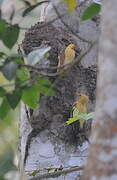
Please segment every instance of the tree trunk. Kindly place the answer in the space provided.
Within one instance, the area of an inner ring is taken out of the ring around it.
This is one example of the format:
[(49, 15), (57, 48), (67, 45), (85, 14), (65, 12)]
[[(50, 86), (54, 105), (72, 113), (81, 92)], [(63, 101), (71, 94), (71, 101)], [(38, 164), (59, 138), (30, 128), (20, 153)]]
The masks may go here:
[[(22, 104), (22, 108), (20, 125), (21, 147), (21, 157), (25, 170), (30, 174), (37, 171), (37, 175), (33, 178), (34, 180), (38, 175), (38, 179), (45, 179), (55, 177), (56, 180), (71, 179), (75, 180), (80, 173), (79, 172), (82, 168), (78, 167), (85, 164), (89, 143), (85, 140), (89, 137), (90, 131), (90, 120), (81, 130), (77, 122), (73, 125), (67, 126), (65, 123), (70, 116), (71, 109), (76, 97), (76, 93), (83, 93), (88, 95), (90, 100), (89, 105), (89, 111), (94, 111), (96, 82), (96, 68), (98, 45), (94, 42), (98, 40), (99, 30), (97, 19), (80, 23), (80, 18), (81, 14), (88, 5), (90, 3), (81, 3), (79, 7), (71, 14), (69, 14), (65, 3), (57, 0), (54, 0), (54, 7), (52, 2), (50, 2), (46, 10), (46, 15), (44, 19), (46, 22), (39, 23), (29, 29), (25, 36), (22, 46), (26, 55), (35, 47), (39, 47), (43, 40), (47, 40), (52, 48), (50, 52), (50, 64), (56, 65), (58, 62), (58, 56), (63, 48), (65, 48), (68, 44), (72, 42), (76, 44), (80, 52), (81, 60), (80, 64), (77, 62), (66, 71), (66, 75), (64, 77), (58, 76), (53, 78), (49, 78), (51, 82), (53, 82), (57, 91), (55, 96), (49, 97), (42, 96), (39, 107), (31, 113), (29, 109)], [(61, 174), (63, 170), (64, 174)]]
[(99, 61), (98, 65), (99, 69), (99, 72), (97, 86), (97, 91), (96, 112), (95, 117), (96, 123), (93, 129), (92, 134), (92, 143), (89, 154), (89, 158), (87, 163), (85, 172), (84, 173), (83, 180), (113, 180), (117, 179), (117, 49), (117, 12), (117, 0), (106, 1), (108, 0), (103, 0), (102, 11), (102, 16), (101, 31), (102, 29), (100, 40)]

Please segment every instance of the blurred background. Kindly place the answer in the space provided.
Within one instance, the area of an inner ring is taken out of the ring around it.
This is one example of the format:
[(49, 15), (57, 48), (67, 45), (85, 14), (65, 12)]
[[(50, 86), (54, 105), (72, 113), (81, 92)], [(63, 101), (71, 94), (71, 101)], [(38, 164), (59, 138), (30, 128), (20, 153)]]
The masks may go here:
[[(13, 111), (11, 110), (4, 119), (0, 119), (0, 180), (18, 180), (20, 179), (18, 169), (18, 158), (19, 158), (18, 154), (18, 150), (19, 136), (18, 127), (20, 116), (20, 105)], [(3, 43), (4, 42), (0, 41), (0, 51), (5, 53), (9, 55), (15, 53), (17, 53), (18, 45), (19, 44), (21, 44), (22, 40), (24, 37), (26, 30), (32, 25), (39, 21), (40, 10), (40, 6), (37, 7), (29, 13), (28, 14), (27, 16), (23, 17), (22, 16), (23, 11), (27, 8), (28, 5), (32, 5), (40, 1), (36, 0), (10, 0), (0, 0), (0, 6), (2, 13), (2, 19), (4, 19), (8, 22), (13, 13), (12, 24), (17, 24), (21, 27), (20, 32), (20, 34), (17, 42), (12, 49), (9, 50)], [(0, 85), (3, 80), (1, 76), (0, 78)], [(1, 104), (1, 100), (0, 98), (0, 102)]]
[[(11, 179), (12, 171), (13, 173), (13, 174), (17, 172), (18, 158), (18, 126), (19, 108), (18, 108), (14, 111), (10, 111), (7, 116), (3, 121), (1, 118), (0, 123), (0, 180)], [(15, 180), (15, 176), (14, 179)]]

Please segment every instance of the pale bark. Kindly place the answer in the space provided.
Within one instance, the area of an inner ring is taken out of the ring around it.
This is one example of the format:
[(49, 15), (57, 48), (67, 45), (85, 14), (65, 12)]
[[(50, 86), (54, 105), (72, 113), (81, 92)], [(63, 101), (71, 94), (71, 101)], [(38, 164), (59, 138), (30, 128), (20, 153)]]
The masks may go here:
[[(76, 126), (75, 137), (75, 143), (73, 137), (72, 126), (65, 126), (65, 122), (70, 114), (70, 108), (71, 108), (75, 98), (76, 92), (81, 93), (86, 93), (90, 96), (89, 110), (92, 111), (94, 110), (95, 96), (95, 83), (96, 71), (94, 66), (96, 66), (98, 48), (96, 44), (92, 48), (82, 60), (80, 66), (76, 65), (70, 71), (68, 77), (64, 78), (58, 78), (57, 85), (60, 91), (60, 94), (56, 94), (55, 97), (45, 98), (41, 98), (40, 108), (35, 110), (30, 118), (29, 116), (29, 122), (27, 119), (26, 113), (23, 107), (22, 111), (22, 115), (20, 123), (21, 145), (21, 158), (23, 162), (25, 154), (26, 149), (27, 137), (32, 129), (33, 132), (30, 145), (28, 148), (28, 152), (25, 164), (25, 170), (29, 173), (35, 170), (40, 170), (38, 176), (45, 177), (48, 172), (47, 168), (58, 168), (62, 165), (64, 171), (68, 170), (69, 172), (73, 166), (77, 166), (84, 165), (87, 157), (87, 151), (90, 145), (86, 141), (80, 146), (78, 141), (77, 132), (78, 130)], [(71, 33), (76, 42), (78, 47), (84, 52), (88, 48), (90, 44), (98, 40), (99, 32), (99, 28), (95, 22), (91, 20), (84, 22), (80, 23), (80, 18), (81, 14), (88, 5), (84, 5), (80, 7), (79, 6), (78, 10), (69, 15), (62, 17), (66, 24), (67, 23), (74, 33), (74, 34)], [(57, 17), (57, 15), (50, 2), (46, 12), (46, 16), (41, 16), (47, 21), (45, 22), (51, 21)], [(73, 170), (74, 172), (63, 175), (56, 176), (55, 180), (71, 180), (71, 179), (75, 180), (80, 173)], [(67, 12), (66, 4), (61, 1), (57, 0), (51, 1), (56, 4), (57, 9), (61, 15)], [(64, 29), (68, 34), (70, 30), (64, 26), (60, 19), (53, 22), (52, 25), (59, 30)], [(50, 173), (55, 170), (50, 169)], [(33, 38), (31, 42), (33, 45)], [(46, 177), (41, 179), (47, 179)], [(55, 39), (54, 35), (52, 38)], [(36, 179), (35, 177), (32, 179)], [(51, 180), (52, 178), (48, 178)], [(38, 39), (38, 33), (37, 36)]]
[(98, 65), (99, 69), (98, 81), (97, 86), (97, 95), (96, 108), (95, 117), (96, 123), (94, 128), (92, 132), (92, 143), (89, 154), (89, 157), (84, 174), (83, 180), (117, 180), (117, 2), (116, 0), (106, 1), (108, 0), (103, 0), (102, 11), (101, 35), (100, 40), (99, 61)]

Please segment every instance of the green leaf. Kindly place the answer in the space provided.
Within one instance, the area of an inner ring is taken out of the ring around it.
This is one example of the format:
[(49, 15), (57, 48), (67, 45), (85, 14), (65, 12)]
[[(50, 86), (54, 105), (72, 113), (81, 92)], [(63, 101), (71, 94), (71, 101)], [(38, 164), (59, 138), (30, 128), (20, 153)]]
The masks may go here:
[(79, 115), (80, 119), (88, 120), (93, 118), (94, 116), (94, 112), (90, 112), (92, 113), (84, 114), (80, 113)]
[(17, 70), (17, 75), (18, 79), (22, 82), (22, 86), (23, 85), (27, 84), (27, 82), (30, 78), (30, 75), (28, 70), (26, 69), (28, 68), (23, 67)]
[(9, 104), (13, 110), (14, 109), (15, 109), (18, 104), (20, 101), (22, 95), (22, 91), (20, 90), (18, 91), (17, 89), (15, 92), (14, 90), (12, 94), (7, 94), (7, 99), (9, 103)]
[(46, 96), (50, 96), (55, 95), (55, 92), (53, 88), (51, 88), (52, 85), (50, 81), (46, 78), (40, 78), (39, 82), (38, 80), (36, 84), (38, 86), (39, 90), (39, 92), (45, 94)]
[(15, 57), (14, 60), (15, 62), (19, 64), (23, 64), (24, 62), (23, 58), (19, 57)]
[(39, 170), (34, 170), (31, 174), (31, 176), (36, 176), (37, 173), (39, 173)]
[(47, 96), (54, 96), (55, 95), (55, 91), (51, 88), (48, 89), (47, 88), (44, 94)]
[(24, 11), (22, 15), (24, 17), (35, 8), (40, 5), (44, 3), (48, 2), (50, 1), (41, 1), (43, 2), (38, 2), (38, 3), (29, 7), (25, 10)]
[(44, 56), (44, 57), (48, 58), (50, 55), (49, 51), (48, 53), (47, 51)]
[(92, 18), (96, 15), (101, 11), (101, 5), (96, 3), (92, 3), (84, 12), (82, 16), (81, 15), (81, 19), (82, 21), (87, 20)]
[(42, 60), (42, 59), (47, 52), (50, 51), (51, 47), (49, 46), (45, 48), (40, 48), (29, 53), (27, 59), (27, 64), (31, 65), (35, 65), (37, 63), (41, 60)]
[(55, 92), (51, 87), (51, 82), (46, 78), (41, 78), (36, 82), (34, 82), (36, 83), (32, 86), (23, 90), (23, 94), (22, 99), (25, 104), (27, 104), (30, 108), (34, 109), (38, 106), (39, 102), (40, 93), (45, 94), (47, 96), (51, 96), (55, 94)]
[(0, 58), (3, 58), (6, 54), (4, 52), (0, 52)]
[(20, 29), (18, 25), (19, 24), (14, 24), (16, 25), (8, 26), (7, 27), (4, 32), (2, 38), (2, 40), (5, 45), (6, 46), (10, 49), (14, 46), (18, 39), (19, 35)]
[(69, 118), (67, 122), (66, 120), (66, 124), (68, 124), (68, 125), (73, 123), (74, 122), (78, 120), (78, 117), (72, 117), (74, 118)]
[(49, 86), (49, 88), (45, 86), (38, 85), (39, 91), (41, 93), (46, 95), (47, 96), (51, 96), (55, 95), (55, 91), (51, 88)]
[(6, 96), (3, 100), (3, 101), (0, 107), (0, 118), (1, 120), (4, 119), (10, 110), (11, 108), (6, 98)]
[(0, 22), (0, 39), (2, 39), (4, 35), (4, 33), (7, 27), (7, 22), (5, 20), (1, 19)]
[(80, 121), (81, 119), (88, 120), (94, 118), (94, 112), (90, 112), (92, 113), (84, 114), (80, 113), (77, 115), (73, 117), (68, 119), (69, 120), (65, 122), (68, 124), (68, 125), (76, 121)]
[(31, 87), (23, 90), (23, 92), (22, 101), (26, 104), (31, 108), (33, 109), (37, 108), (37, 107), (39, 103), (39, 97), (40, 93), (39, 92), (39, 88), (37, 86), (33, 86)]
[(44, 77), (42, 77), (36, 82), (40, 85), (47, 86), (51, 86), (52, 85), (49, 79)]
[(4, 96), (6, 93), (5, 88), (4, 90), (1, 86), (0, 89), (0, 96)]
[(86, 120), (93, 119), (94, 117), (94, 112), (89, 113), (87, 115)]
[[(9, 139), (9, 143), (7, 145), (6, 141), (5, 141), (3, 146), (5, 146), (1, 148), (5, 149), (0, 152), (2, 152), (0, 156), (0, 162), (2, 162), (0, 168), (0, 180), (5, 180), (5, 178), (4, 178), (7, 173), (14, 170), (16, 171), (16, 169), (13, 161), (14, 157), (14, 154), (12, 149), (10, 145), (11, 145), (10, 142), (14, 142), (13, 140)], [(3, 133), (3, 140), (2, 138), (1, 143), (3, 141), (6, 139), (5, 136), (8, 135), (7, 132), (8, 133), (7, 129), (8, 125), (4, 131), (5, 133), (5, 135)], [(5, 130), (7, 131), (6, 133), (5, 131)], [(2, 135), (0, 136), (2, 137)], [(6, 137), (8, 138), (10, 137)]]
[(17, 70), (18, 66), (16, 62), (11, 61), (7, 63), (2, 67), (2, 69), (1, 70), (4, 75), (8, 80), (12, 80), (16, 75)]
[(15, 87), (15, 85), (14, 80), (10, 81), (6, 79), (6, 77), (2, 74), (4, 73), (0, 72), (0, 87), (4, 88), (6, 91), (6, 92), (13, 91)]

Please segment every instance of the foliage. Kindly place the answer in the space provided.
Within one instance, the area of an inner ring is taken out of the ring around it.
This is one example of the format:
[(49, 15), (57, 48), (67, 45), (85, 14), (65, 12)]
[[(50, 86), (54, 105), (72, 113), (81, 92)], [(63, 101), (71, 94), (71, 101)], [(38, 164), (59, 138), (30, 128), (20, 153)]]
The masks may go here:
[(16, 168), (13, 163), (13, 153), (11, 149), (10, 150), (10, 151), (4, 153), (3, 156), (0, 156), (0, 163), (1, 161), (0, 168), (0, 180), (4, 180), (4, 173), (5, 175), (8, 171), (13, 170), (17, 169)]
[(2, 40), (6, 47), (8, 47), (10, 49), (14, 46), (18, 39), (19, 35), (20, 29), (18, 25), (19, 24), (12, 25), (6, 22), (6, 20), (2, 19), (0, 19), (0, 40)]
[[(32, 109), (34, 109), (38, 107), (41, 93), (47, 96), (54, 95), (54, 90), (52, 89), (52, 85), (48, 78), (39, 74), (38, 76), (32, 78), (31, 73), (30, 75), (30, 70), (35, 70), (33, 66), (45, 57), (49, 52), (51, 47), (43, 47), (33, 51), (26, 57), (23, 53), (19, 55), (15, 54), (9, 55), (1, 49), (0, 52), (0, 120), (1, 124), (5, 122), (8, 126), (10, 122), (8, 117), (11, 111), (13, 113), (17, 108), (20, 102), (22, 101)], [(0, 11), (0, 39), (6, 48), (7, 48), (11, 51), (18, 41), (20, 33), (22, 29), (17, 21), (14, 25), (12, 22), (13, 16), (16, 16), (13, 12), (9, 22), (9, 20), (3, 19), (1, 8)], [(4, 174), (10, 170), (15, 168), (13, 164), (13, 153), (9, 156), (9, 152), (5, 152), (3, 156), (4, 157), (0, 157), (0, 162), (4, 161), (6, 163), (1, 163), (0, 170), (3, 174), (0, 174), (0, 179), (2, 180)], [(80, 20), (86, 20), (91, 18), (100, 12), (102, 6), (93, 2), (85, 11), (82, 16)], [(32, 5), (29, 1), (23, 0), (22, 1), (24, 4), (24, 10), (21, 16), (23, 18), (29, 14), (33, 10), (44, 2), (49, 2), (47, 1), (38, 2)], [(86, 120), (93, 118), (94, 113), (85, 114), (81, 113), (79, 114), (75, 114), (75, 108), (74, 110), (73, 117), (68, 119), (67, 124), (70, 124), (76, 121), (78, 121), (82, 118)], [(64, 0), (68, 7), (68, 11), (71, 12), (79, 5), (76, 0)], [(0, 8), (3, 1), (4, 0), (0, 0)], [(0, 130), (1, 132), (3, 128), (1, 128)], [(10, 159), (6, 157), (8, 155)], [(1, 148), (2, 150), (2, 145)]]
[[(40, 75), (36, 77), (31, 80), (30, 72), (30, 68), (32, 70), (34, 65), (44, 58), (44, 56), (48, 53), (51, 48), (51, 47), (47, 46), (49, 47), (43, 47), (35, 50), (31, 52), (28, 56), (29, 57), (19, 57), (18, 55), (14, 56), (14, 55), (9, 56), (4, 52), (0, 51), (0, 103), (0, 118), (3, 119), (11, 109), (15, 109), (20, 102), (21, 100), (31, 108), (34, 109), (38, 106), (40, 94), (43, 93), (48, 96), (49, 95), (53, 95), (54, 91), (52, 90), (50, 81), (46, 78)], [(0, 19), (0, 39), (7, 48), (12, 49), (15, 44), (16, 44), (19, 37), (20, 29), (21, 31), (20, 27), (18, 23), (12, 25), (12, 21), (11, 21), (13, 17), (11, 17), (10, 22), (2, 18), (2, 11), (0, 10), (1, 14)], [(82, 20), (86, 20), (91, 18), (95, 15), (100, 12), (101, 6), (100, 4), (92, 3), (84, 12), (81, 18)], [(39, 2), (32, 5), (26, 1), (21, 0), (24, 2), (24, 3), (26, 7), (22, 14), (23, 18), (25, 16), (35, 8), (40, 5), (44, 2), (49, 2), (47, 1)], [(70, 11), (74, 10), (78, 5), (76, 0), (70, 1), (72, 0), (64, 0), (67, 4)], [(14, 13), (12, 13), (12, 16), (14, 16)]]
[[(11, 109), (15, 109), (17, 107), (21, 100), (30, 107), (30, 108), (35, 109), (39, 103), (39, 100), (40, 94), (44, 94), (48, 96), (53, 94), (54, 92), (51, 87), (51, 83), (48, 78), (44, 77), (40, 75), (37, 77), (32, 78), (30, 74), (30, 70), (32, 70), (34, 65), (44, 58), (44, 56), (48, 53), (51, 48), (52, 47), (48, 47), (44, 48), (44, 47), (33, 51), (27, 56), (21, 52), (20, 51), (20, 55), (16, 55), (18, 54), (8, 56), (5, 52), (0, 51), (0, 119), (3, 120)], [(2, 18), (2, 11), (0, 10), (1, 14), (0, 19), (0, 39), (7, 48), (11, 50), (13, 47), (17, 42), (21, 29), (18, 23), (16, 24), (12, 24), (12, 20), (14, 15), (14, 13), (12, 13), (12, 17), (10, 17), (10, 22), (5, 19)], [(31, 11), (38, 6), (44, 2), (49, 2), (47, 1), (39, 2), (33, 5), (32, 5), (26, 1), (23, 1), (26, 7), (22, 14), (23, 18), (25, 16)]]
[[(7, 173), (12, 170), (16, 170), (17, 169), (16, 166), (17, 163), (16, 158), (16, 156), (14, 160), (14, 154), (15, 156), (17, 152), (17, 148), (18, 130), (18, 125), (17, 121), (15, 121), (19, 115), (19, 109), (18, 107), (15, 111), (13, 110), (9, 111), (8, 115), (4, 118), (4, 121), (0, 121), (0, 163), (0, 180), (5, 180), (7, 179), (3, 176)], [(14, 180), (16, 179), (15, 177)]]
[[(68, 125), (80, 120), (80, 119), (84, 119), (86, 121), (93, 118), (94, 117), (94, 113), (93, 112), (86, 114), (81, 113), (77, 112), (79, 113), (75, 116), (72, 116), (74, 117), (67, 119), (69, 120), (65, 122), (68, 124)], [(75, 109), (74, 109), (74, 110), (78, 111)]]
[(96, 3), (92, 3), (83, 13), (83, 16), (82, 14), (81, 19), (82, 21), (90, 19), (97, 15), (101, 10), (101, 5)]
[[(87, 8), (86, 9), (83, 13), (83, 16), (82, 14), (81, 19), (82, 21), (90, 19), (97, 15), (101, 10), (101, 4), (100, 0), (98, 1), (99, 0), (95, 0), (95, 3), (93, 3)], [(73, 11), (77, 6), (78, 8), (79, 3), (78, 5), (77, 0), (71, 0), (73, 1), (69, 0), (64, 0), (67, 4), (68, 8), (70, 12)]]
[[(6, 116), (10, 109), (10, 108), (15, 109), (21, 100), (30, 107), (30, 108), (35, 109), (39, 103), (39, 97), (41, 93), (43, 93), (48, 96), (51, 95), (53, 95), (54, 91), (51, 88), (51, 83), (48, 79), (48, 78), (40, 76), (34, 77), (32, 81), (30, 74), (28, 67), (29, 68), (24, 62), (23, 59), (21, 59), (17, 57), (7, 57), (4, 62), (0, 67), (1, 72), (3, 73), (2, 77), (2, 81), (3, 79), (9, 82), (10, 83), (5, 84), (1, 87), (0, 88), (0, 95), (2, 99), (2, 102), (0, 106), (0, 118), (2, 119)], [(9, 91), (6, 90), (6, 86), (13, 86), (14, 88)], [(11, 82), (13, 79), (13, 83)], [(40, 58), (37, 59), (40, 60)]]
[[(3, 52), (3, 55), (1, 52), (1, 56), (5, 55), (4, 59), (1, 59), (0, 70), (0, 95), (1, 99), (0, 108), (0, 119), (4, 119), (10, 110), (11, 109), (15, 109), (20, 102), (21, 100), (30, 107), (30, 108), (35, 109), (39, 103), (39, 100), (40, 94), (44, 94), (48, 96), (53, 95), (54, 91), (51, 87), (52, 85), (48, 78), (40, 75), (32, 79), (30, 75), (30, 73), (29, 68), (33, 68), (33, 66), (28, 66), (24, 61), (23, 57), (19, 57), (18, 55), (14, 56), (6, 56)], [(24, 58), (27, 59), (27, 64), (33, 64), (33, 65), (39, 61), (50, 49), (50, 47), (48, 48), (43, 48), (38, 50), (38, 53), (36, 49), (36, 61), (35, 58), (35, 50), (32, 54)], [(27, 58), (31, 57), (30, 58), (30, 59)], [(33, 61), (34, 58), (34, 63)]]

